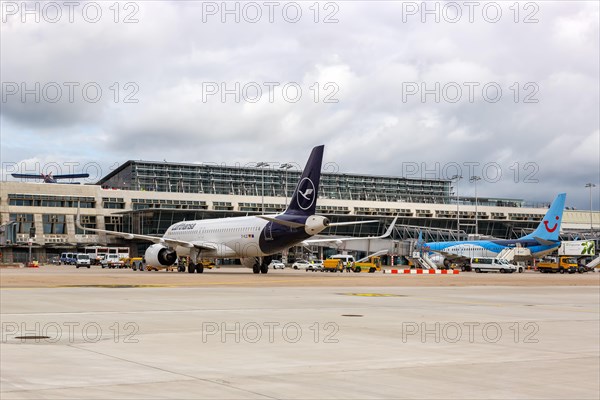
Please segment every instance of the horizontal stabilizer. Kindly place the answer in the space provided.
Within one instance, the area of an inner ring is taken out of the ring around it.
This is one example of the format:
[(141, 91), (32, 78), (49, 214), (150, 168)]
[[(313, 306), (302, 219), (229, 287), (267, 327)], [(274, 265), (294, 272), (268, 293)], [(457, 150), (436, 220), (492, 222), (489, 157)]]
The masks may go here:
[(292, 228), (301, 228), (305, 226), (305, 224), (298, 223), (290, 221), (278, 219), (271, 216), (261, 215), (256, 217), (275, 223)]
[(546, 246), (552, 246), (557, 244), (557, 242), (540, 238), (536, 236), (534, 236), (534, 239), (540, 244)]
[(369, 223), (374, 223), (379, 221), (377, 220), (370, 220), (366, 221), (352, 221), (346, 222), (330, 223), (327, 227), (338, 226), (353, 225)]

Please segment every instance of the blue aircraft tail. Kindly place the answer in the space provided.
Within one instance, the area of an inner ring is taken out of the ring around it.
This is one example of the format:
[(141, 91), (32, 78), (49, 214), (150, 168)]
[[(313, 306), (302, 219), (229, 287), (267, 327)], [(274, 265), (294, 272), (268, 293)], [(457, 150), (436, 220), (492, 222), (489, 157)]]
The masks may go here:
[(556, 197), (542, 220), (534, 232), (525, 236), (520, 239), (531, 239), (553, 242), (558, 241), (566, 197), (566, 193), (560, 193)]
[(324, 145), (320, 145), (313, 148), (313, 149), (294, 192), (287, 209), (284, 214), (293, 215), (306, 215), (308, 216), (316, 214), (316, 202), (318, 194), (320, 179)]
[(421, 256), (423, 255), (425, 245), (425, 241), (423, 239), (423, 235), (422, 230), (419, 230), (419, 233), (416, 244), (416, 250), (420, 252)]

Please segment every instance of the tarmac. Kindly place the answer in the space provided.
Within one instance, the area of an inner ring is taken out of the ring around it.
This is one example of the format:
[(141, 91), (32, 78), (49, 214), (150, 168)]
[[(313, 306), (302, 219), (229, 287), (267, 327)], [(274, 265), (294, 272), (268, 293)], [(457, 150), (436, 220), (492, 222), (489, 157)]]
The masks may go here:
[(0, 398), (5, 399), (107, 398), (120, 399), (212, 398), (223, 399), (382, 399), (479, 398), (502, 399), (598, 399), (600, 392), (600, 274), (550, 275), (529, 271), (523, 274), (473, 274), (421, 276), (370, 274), (333, 274), (283, 270), (257, 276), (244, 270), (212, 271), (200, 274), (91, 269), (77, 270), (73, 267), (43, 267), (39, 269), (0, 270), (0, 310), (2, 329), (0, 348)]

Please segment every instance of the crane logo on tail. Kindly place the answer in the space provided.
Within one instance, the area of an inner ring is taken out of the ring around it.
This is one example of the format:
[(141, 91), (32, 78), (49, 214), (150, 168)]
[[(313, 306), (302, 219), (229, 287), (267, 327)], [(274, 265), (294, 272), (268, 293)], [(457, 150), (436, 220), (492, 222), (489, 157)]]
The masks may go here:
[(298, 187), (298, 194), (301, 195), (297, 197), (297, 201), (298, 205), (302, 210), (306, 210), (310, 208), (313, 204), (315, 200), (315, 187), (311, 179), (306, 176), (300, 183)]

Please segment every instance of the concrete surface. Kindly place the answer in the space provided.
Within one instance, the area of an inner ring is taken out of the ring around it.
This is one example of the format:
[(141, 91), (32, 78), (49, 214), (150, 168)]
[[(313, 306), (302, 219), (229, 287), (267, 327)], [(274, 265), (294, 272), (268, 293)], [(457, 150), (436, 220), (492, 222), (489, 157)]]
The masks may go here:
[(51, 265), (38, 268), (0, 269), (0, 287), (39, 287), (127, 285), (134, 286), (146, 285), (150, 286), (193, 287), (233, 286), (262, 287), (276, 286), (281, 287), (299, 286), (316, 287), (397, 286), (555, 286), (600, 286), (600, 274), (596, 272), (581, 274), (543, 274), (533, 271), (511, 274), (462, 272), (458, 275), (448, 276), (420, 276), (401, 277), (380, 273), (342, 273), (314, 272), (288, 269), (282, 270), (272, 270), (267, 274), (253, 274), (250, 269), (224, 267), (219, 269), (207, 270), (202, 274), (193, 274), (162, 271), (135, 271), (127, 269), (103, 269), (98, 266), (77, 269), (73, 266), (61, 266)]
[[(5, 287), (0, 290), (2, 337), (0, 344), (0, 395), (1, 399), (78, 398), (168, 398), (285, 399), (318, 398), (362, 399), (369, 398), (492, 398), (597, 399), (600, 393), (599, 286), (538, 286), (384, 287), (380, 286), (330, 287), (248, 287), (241, 276), (227, 276), (233, 284), (202, 287)], [(27, 335), (45, 336), (49, 339), (17, 339)], [(289, 276), (307, 276), (304, 271)], [(20, 271), (26, 279), (32, 273)]]

